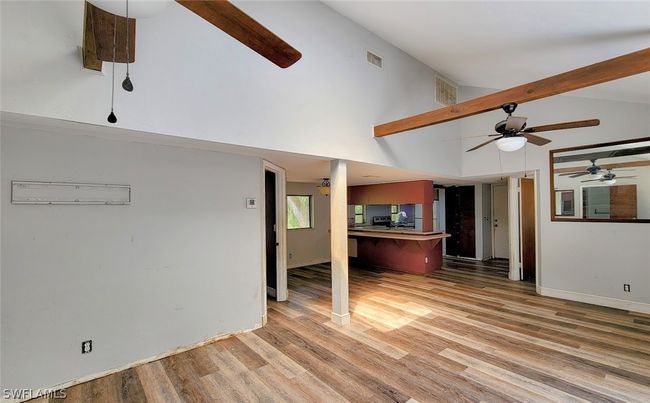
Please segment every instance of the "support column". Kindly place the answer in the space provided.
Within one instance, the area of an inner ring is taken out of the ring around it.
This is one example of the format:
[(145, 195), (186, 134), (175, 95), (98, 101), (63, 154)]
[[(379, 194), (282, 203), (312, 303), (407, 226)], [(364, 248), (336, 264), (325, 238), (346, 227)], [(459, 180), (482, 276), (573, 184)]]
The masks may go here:
[(331, 259), (332, 281), (332, 321), (339, 325), (350, 324), (349, 306), (348, 273), (347, 202), (347, 162), (343, 160), (333, 160), (331, 163), (330, 184), (331, 182), (330, 197), (331, 223)]

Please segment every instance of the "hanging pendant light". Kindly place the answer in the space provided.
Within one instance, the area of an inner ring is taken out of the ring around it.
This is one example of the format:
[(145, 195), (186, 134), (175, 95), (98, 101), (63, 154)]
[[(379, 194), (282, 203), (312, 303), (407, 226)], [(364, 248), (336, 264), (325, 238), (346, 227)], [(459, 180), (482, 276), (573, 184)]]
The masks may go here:
[(116, 42), (116, 16), (114, 16), (114, 27), (113, 44), (112, 67), (112, 74), (111, 97), (111, 111), (107, 119), (108, 122), (113, 124), (117, 122), (117, 118), (113, 111), (114, 101), (115, 77), (115, 64)]
[(128, 92), (132, 92), (134, 88), (132, 83), (130, 79), (129, 70), (130, 53), (129, 50), (129, 0), (126, 0), (126, 78), (122, 81), (122, 88)]
[(330, 182), (329, 178), (323, 178), (323, 181), (322, 181), (320, 186), (318, 186), (319, 190), (320, 193), (325, 196), (329, 196), (330, 192)]

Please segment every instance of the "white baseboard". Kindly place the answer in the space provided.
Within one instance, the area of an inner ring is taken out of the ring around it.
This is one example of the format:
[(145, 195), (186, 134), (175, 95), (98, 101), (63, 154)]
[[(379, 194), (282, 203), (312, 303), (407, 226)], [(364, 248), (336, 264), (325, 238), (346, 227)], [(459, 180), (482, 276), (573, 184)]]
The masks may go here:
[(643, 313), (650, 314), (650, 304), (639, 302), (619, 299), (608, 297), (580, 293), (544, 287), (539, 287), (538, 293), (544, 296), (559, 298), (574, 301), (597, 305), (625, 310)]
[(329, 258), (316, 258), (298, 262), (299, 261), (293, 262), (289, 262), (288, 265), (288, 269), (290, 269), (302, 267), (312, 265), (327, 263), (328, 263), (332, 260)]
[[(79, 384), (94, 380), (111, 374), (119, 372), (144, 364), (162, 359), (172, 355), (178, 354), (210, 343), (237, 335), (255, 330), (262, 327), (264, 324), (260, 324), (253, 328), (246, 330), (226, 333), (211, 337), (200, 342), (180, 347), (155, 356), (150, 357), (136, 361), (120, 367), (97, 373), (85, 376), (80, 378), (42, 389), (54, 390), (65, 389), (73, 386)], [(266, 323), (266, 315), (263, 316), (262, 322)]]

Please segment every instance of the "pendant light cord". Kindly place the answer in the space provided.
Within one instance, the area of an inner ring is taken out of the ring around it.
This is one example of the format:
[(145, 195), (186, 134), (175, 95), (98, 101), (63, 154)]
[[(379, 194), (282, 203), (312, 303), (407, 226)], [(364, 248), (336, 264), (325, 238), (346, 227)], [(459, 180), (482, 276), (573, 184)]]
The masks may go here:
[(115, 39), (117, 31), (117, 17), (115, 14), (113, 17), (113, 75), (111, 83), (111, 112), (113, 112), (113, 102), (115, 99)]
[(114, 98), (114, 90), (115, 72), (115, 68), (116, 46), (116, 15), (114, 15), (114, 32), (113, 39), (112, 60), (112, 85), (111, 90), (112, 88), (111, 97), (111, 112), (113, 112)]
[(126, 76), (129, 77), (129, 63), (130, 59), (129, 46), (129, 2), (130, 1), (126, 0), (126, 57), (127, 55), (126, 62)]

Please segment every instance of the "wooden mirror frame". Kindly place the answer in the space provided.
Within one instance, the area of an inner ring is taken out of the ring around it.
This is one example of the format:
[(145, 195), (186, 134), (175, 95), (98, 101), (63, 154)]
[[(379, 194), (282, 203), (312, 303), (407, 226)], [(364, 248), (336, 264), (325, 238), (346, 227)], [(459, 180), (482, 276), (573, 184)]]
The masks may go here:
[[(633, 143), (650, 141), (650, 137), (643, 137), (619, 141), (586, 145), (550, 150), (549, 155), (550, 194), (550, 217), (552, 222), (592, 222), (615, 223), (650, 223), (650, 219), (609, 219), (581, 218), (565, 218), (565, 216), (556, 216), (555, 211), (554, 160), (554, 154), (564, 152), (606, 147)], [(573, 206), (576, 209), (582, 208), (582, 206)]]

